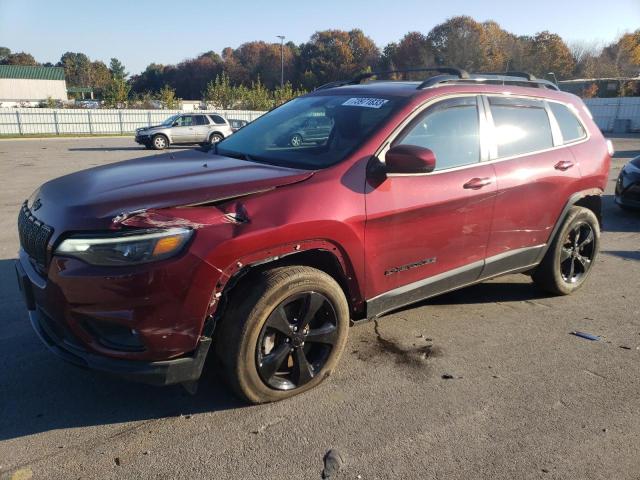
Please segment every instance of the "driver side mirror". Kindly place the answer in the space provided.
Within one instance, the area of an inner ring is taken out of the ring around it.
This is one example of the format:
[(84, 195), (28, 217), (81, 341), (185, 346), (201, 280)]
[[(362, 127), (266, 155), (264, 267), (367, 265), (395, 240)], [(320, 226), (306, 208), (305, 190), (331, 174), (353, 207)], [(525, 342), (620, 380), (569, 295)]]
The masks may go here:
[(180, 126), (179, 125), (179, 124), (176, 120), (174, 123), (173, 121), (172, 127)]
[(434, 152), (430, 149), (414, 145), (397, 145), (388, 150), (385, 157), (385, 172), (387, 176), (404, 175), (416, 175), (430, 173), (435, 169), (436, 163), (436, 158)]

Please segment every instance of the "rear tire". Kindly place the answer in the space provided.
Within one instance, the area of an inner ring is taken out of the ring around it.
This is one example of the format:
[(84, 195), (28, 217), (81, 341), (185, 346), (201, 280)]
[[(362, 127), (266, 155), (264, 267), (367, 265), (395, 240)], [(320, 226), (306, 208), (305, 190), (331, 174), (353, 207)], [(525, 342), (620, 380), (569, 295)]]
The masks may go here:
[(251, 284), (250, 288), (235, 288), (229, 299), (229, 306), (216, 337), (216, 354), (228, 383), (240, 398), (255, 404), (281, 400), (306, 391), (316, 386), (332, 373), (346, 344), (349, 324), (349, 308), (343, 291), (333, 278), (320, 270), (303, 266), (291, 266), (258, 272), (247, 279)]
[(534, 282), (545, 291), (558, 295), (568, 295), (581, 288), (591, 272), (599, 249), (600, 235), (600, 229), (598, 219), (592, 211), (582, 207), (572, 206), (568, 214), (541, 263), (532, 275)]
[(217, 143), (223, 140), (224, 138), (221, 134), (215, 133), (211, 135), (210, 136), (208, 141), (209, 145), (212, 145)]
[(290, 145), (294, 147), (298, 147), (302, 145), (303, 141), (303, 139), (301, 135), (299, 134), (295, 134), (291, 136), (290, 141)]
[(152, 138), (152, 148), (156, 150), (162, 150), (166, 149), (169, 145), (168, 139), (164, 135), (158, 134)]

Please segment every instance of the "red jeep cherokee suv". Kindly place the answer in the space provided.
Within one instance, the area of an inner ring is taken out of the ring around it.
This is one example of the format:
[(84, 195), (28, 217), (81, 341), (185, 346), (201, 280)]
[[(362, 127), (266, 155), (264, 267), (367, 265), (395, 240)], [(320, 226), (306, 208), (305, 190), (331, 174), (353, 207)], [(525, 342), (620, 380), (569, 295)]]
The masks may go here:
[[(507, 273), (524, 272), (551, 294), (566, 295), (581, 287), (590, 272), (599, 248), (601, 197), (609, 172), (612, 151), (578, 97), (558, 91), (554, 84), (517, 72), (472, 75), (456, 68), (426, 68), (439, 74), (424, 81), (363, 81), (376, 73), (326, 85), (271, 111), (204, 153), (196, 151), (138, 159), (81, 171), (44, 183), (24, 204), (19, 215), (20, 250), (17, 271), (34, 329), (51, 350), (75, 364), (151, 383), (196, 385), (209, 350), (237, 394), (255, 404), (282, 399), (315, 387), (333, 371), (344, 348), (350, 321), (371, 319), (408, 304)], [(326, 137), (294, 146), (281, 140), (308, 117), (326, 117), (331, 125)]]

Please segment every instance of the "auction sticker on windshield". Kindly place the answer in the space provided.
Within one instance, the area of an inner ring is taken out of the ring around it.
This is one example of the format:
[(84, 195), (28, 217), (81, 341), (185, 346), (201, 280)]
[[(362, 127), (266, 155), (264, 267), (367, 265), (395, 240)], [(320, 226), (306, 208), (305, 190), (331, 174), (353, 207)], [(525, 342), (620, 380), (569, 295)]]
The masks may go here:
[(377, 108), (375, 109), (381, 108), (384, 104), (388, 102), (388, 100), (379, 98), (351, 98), (347, 100), (341, 105), (346, 106), (354, 106), (370, 108)]

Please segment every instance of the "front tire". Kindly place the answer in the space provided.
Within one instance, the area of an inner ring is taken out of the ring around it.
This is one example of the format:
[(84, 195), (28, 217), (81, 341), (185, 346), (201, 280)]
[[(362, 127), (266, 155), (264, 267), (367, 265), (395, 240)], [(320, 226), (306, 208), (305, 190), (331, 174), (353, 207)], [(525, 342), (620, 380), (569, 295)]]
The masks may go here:
[(229, 309), (225, 314), (217, 336), (216, 354), (222, 365), (227, 381), (237, 395), (247, 401), (256, 404), (281, 400), (314, 388), (332, 373), (346, 344), (349, 322), (349, 308), (343, 291), (333, 278), (320, 270), (303, 266), (290, 266), (259, 272), (249, 279), (251, 286), (250, 290), (236, 287), (230, 298)]
[(166, 149), (169, 145), (168, 139), (164, 135), (158, 134), (159, 135), (155, 135), (152, 139), (152, 148), (156, 150), (162, 150)]
[(562, 226), (553, 240), (543, 260), (532, 276), (535, 283), (544, 290), (557, 295), (568, 295), (581, 288), (591, 272), (599, 250), (600, 240), (600, 229), (598, 219), (592, 211), (583, 207), (573, 206), (570, 210)]

